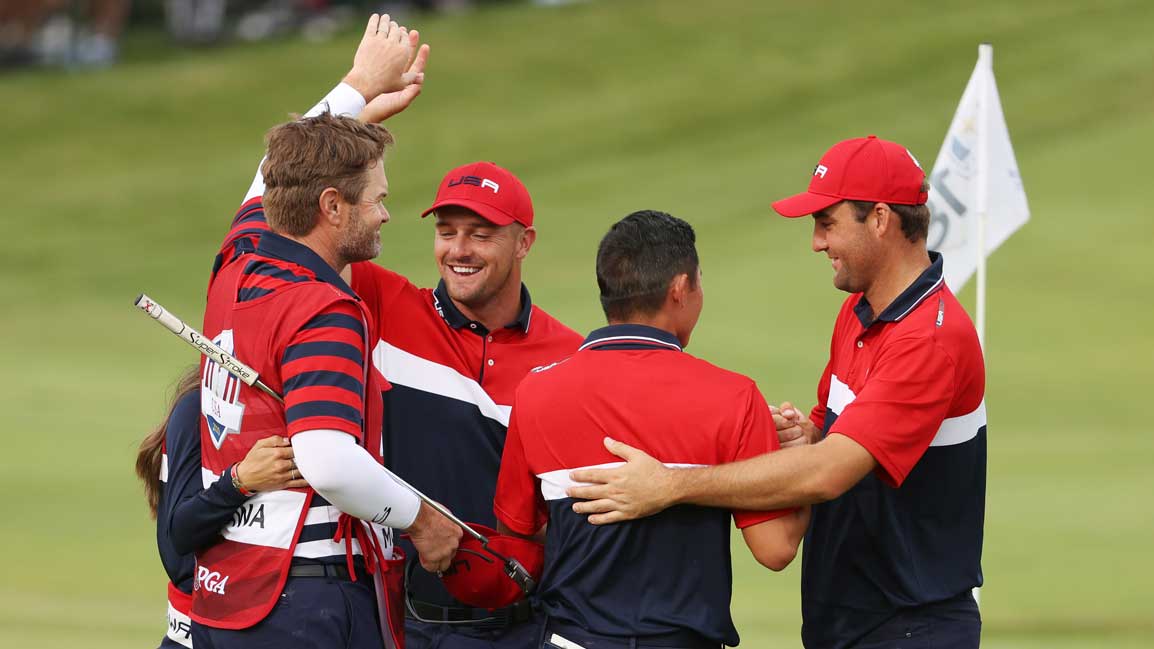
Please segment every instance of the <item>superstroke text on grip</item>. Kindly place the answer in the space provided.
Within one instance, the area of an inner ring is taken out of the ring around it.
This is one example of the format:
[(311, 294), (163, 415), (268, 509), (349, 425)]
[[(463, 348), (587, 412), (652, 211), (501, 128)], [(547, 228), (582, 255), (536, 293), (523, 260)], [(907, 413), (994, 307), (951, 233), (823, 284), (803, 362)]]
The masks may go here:
[(135, 305), (170, 331), (197, 349), (207, 357), (247, 384), (261, 389), (280, 400), (280, 397), (259, 382), (259, 373), (237, 360), (199, 332), (188, 325), (147, 295), (142, 294), (135, 300)]

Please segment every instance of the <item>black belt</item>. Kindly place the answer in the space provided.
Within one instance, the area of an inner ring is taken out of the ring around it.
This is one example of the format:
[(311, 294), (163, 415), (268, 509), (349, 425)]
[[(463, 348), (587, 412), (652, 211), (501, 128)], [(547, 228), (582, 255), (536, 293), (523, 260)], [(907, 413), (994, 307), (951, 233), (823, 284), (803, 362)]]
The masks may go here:
[[(327, 578), (351, 581), (349, 570), (345, 564), (317, 564), (295, 564), (291, 565), (288, 573), (288, 577)], [(368, 581), (372, 577), (362, 566), (358, 565), (354, 569), (358, 580), (364, 579)]]
[(528, 600), (522, 600), (510, 606), (490, 611), (486, 609), (457, 606), (443, 606), (422, 601), (415, 599), (411, 585), (413, 571), (419, 562), (411, 556), (406, 562), (404, 575), (405, 607), (405, 618), (421, 622), (435, 624), (442, 624), (465, 627), (476, 630), (499, 630), (530, 621), (535, 615)]
[(656, 635), (632, 636), (613, 636), (591, 633), (579, 627), (550, 619), (547, 624), (544, 639), (548, 642), (553, 632), (578, 645), (590, 644), (589, 649), (610, 648), (639, 648), (720, 649), (722, 643), (711, 641), (698, 633), (690, 630), (682, 630)]
[(450, 624), (468, 626), (475, 629), (502, 629), (531, 620), (533, 616), (532, 607), (526, 599), (509, 606), (491, 611), (486, 609), (463, 607), (446, 607), (416, 600), (409, 597), (406, 608), (406, 618), (429, 623)]

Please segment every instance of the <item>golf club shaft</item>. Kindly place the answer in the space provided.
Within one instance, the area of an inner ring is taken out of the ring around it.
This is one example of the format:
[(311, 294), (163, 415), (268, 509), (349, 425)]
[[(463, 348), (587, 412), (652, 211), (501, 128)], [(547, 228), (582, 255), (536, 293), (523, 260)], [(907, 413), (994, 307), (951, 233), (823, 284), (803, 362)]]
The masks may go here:
[[(251, 386), (259, 388), (283, 404), (283, 398), (260, 380), (257, 372), (225, 351), (145, 294), (141, 294), (136, 300), (135, 305), (174, 334), (225, 369), (231, 374)], [(489, 543), (488, 538), (478, 532), (442, 505), (428, 497), (387, 468), (383, 467), (392, 479), (415, 495), (424, 503), (454, 523), (484, 546)]]

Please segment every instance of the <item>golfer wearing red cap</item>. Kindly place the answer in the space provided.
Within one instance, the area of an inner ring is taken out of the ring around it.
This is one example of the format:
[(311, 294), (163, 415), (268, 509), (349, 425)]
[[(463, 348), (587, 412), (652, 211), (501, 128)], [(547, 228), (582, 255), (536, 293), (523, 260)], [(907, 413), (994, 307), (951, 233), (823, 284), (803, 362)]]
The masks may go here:
[(907, 148), (872, 136), (838, 143), (816, 164), (808, 191), (773, 204), (786, 217), (813, 216), (813, 249), (831, 258), (835, 287), (850, 293), (835, 321), (829, 361), (818, 386), (818, 402), (807, 419), (779, 426), (782, 440), (813, 442), (728, 465), (672, 471), (636, 449), (610, 440), (609, 449), (629, 462), (618, 469), (574, 471), (573, 480), (598, 484), (568, 490), (570, 496), (588, 499), (573, 506), (597, 525), (646, 516), (675, 504), (690, 503), (744, 509), (771, 509), (815, 503), (806, 539), (802, 575), (803, 642), (807, 648), (927, 647), (967, 649), (979, 646), (980, 615), (970, 591), (980, 585), (986, 463), (986, 423), (983, 357), (972, 322), (943, 280), (941, 256), (925, 249), (929, 217), (924, 171)]
[[(419, 289), (402, 276), (370, 262), (352, 265), (352, 287), (375, 315), (381, 336), (373, 345), (374, 365), (394, 387), (385, 394), (384, 454), (392, 471), (466, 520), (494, 528), (493, 498), (515, 388), (532, 368), (551, 363), (576, 351), (582, 337), (533, 304), (521, 278), (521, 267), (537, 236), (531, 194), (513, 173), (491, 162), (475, 162), (450, 170), (441, 181), (433, 204), (422, 214), (433, 221), (433, 252), (441, 280), (435, 289)], [(406, 638), (408, 649), (476, 649), (530, 647), (537, 638), (528, 623), (533, 612), (525, 599), (494, 610), (474, 607), (453, 597), (437, 577), (420, 569), (414, 561), (408, 572)]]

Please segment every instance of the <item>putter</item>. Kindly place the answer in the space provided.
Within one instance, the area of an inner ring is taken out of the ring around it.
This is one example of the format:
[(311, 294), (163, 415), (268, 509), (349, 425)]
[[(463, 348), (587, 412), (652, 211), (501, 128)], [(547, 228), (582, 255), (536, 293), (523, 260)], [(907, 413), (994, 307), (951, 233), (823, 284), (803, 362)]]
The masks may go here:
[[(261, 390), (283, 404), (283, 398), (259, 379), (259, 373), (231, 355), (145, 294), (140, 294), (135, 301), (134, 305), (182, 340), (196, 349), (203, 355), (248, 385)], [(511, 579), (528, 595), (535, 589), (535, 583), (530, 574), (517, 559), (505, 556), (489, 547), (489, 539), (461, 520), (444, 506), (428, 497), (387, 468), (383, 467), (392, 479), (415, 495), (424, 503), (448, 519), (480, 543), (483, 549), (503, 564), (505, 574)]]

